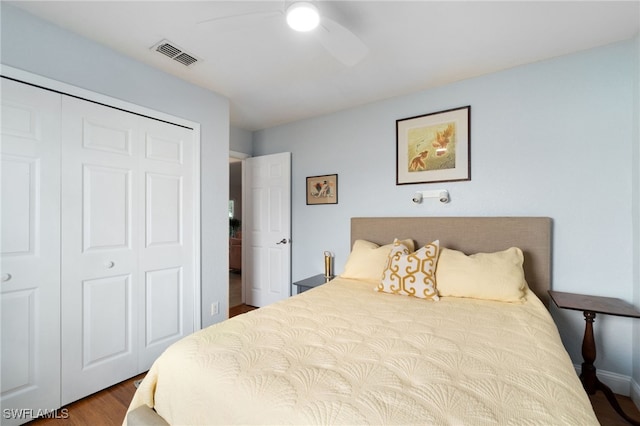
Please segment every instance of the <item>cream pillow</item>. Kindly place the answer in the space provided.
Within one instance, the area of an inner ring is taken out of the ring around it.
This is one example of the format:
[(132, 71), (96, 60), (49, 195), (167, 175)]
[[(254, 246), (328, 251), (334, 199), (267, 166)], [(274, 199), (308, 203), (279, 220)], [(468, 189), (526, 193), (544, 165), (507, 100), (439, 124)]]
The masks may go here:
[(518, 248), (513, 247), (503, 251), (492, 253), (479, 253), (468, 256), (459, 251), (443, 248), (440, 254), (436, 272), (437, 289), (440, 296), (452, 296), (515, 302), (523, 300), (527, 286), (524, 275), (523, 265), (524, 259), (522, 251)]
[[(390, 251), (393, 247), (393, 243), (381, 246), (375, 243), (364, 240), (356, 240), (346, 262), (343, 273), (339, 276), (345, 278), (379, 282), (382, 276), (383, 271), (387, 264)], [(402, 240), (401, 243), (413, 250), (414, 245), (413, 240)]]
[(376, 289), (380, 292), (410, 296), (432, 300), (439, 300), (436, 286), (435, 273), (439, 250), (439, 242), (437, 240), (412, 253), (403, 243), (396, 242), (389, 255), (387, 266), (384, 271), (382, 280)]

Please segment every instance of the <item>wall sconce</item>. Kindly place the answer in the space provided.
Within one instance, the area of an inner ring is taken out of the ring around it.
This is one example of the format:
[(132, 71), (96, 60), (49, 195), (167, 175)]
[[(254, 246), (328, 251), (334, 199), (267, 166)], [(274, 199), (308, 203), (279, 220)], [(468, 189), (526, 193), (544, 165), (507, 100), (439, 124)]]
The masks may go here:
[(423, 198), (438, 198), (441, 203), (448, 203), (450, 199), (449, 194), (447, 190), (432, 190), (430, 191), (419, 191), (414, 194), (412, 201), (416, 204), (422, 203)]

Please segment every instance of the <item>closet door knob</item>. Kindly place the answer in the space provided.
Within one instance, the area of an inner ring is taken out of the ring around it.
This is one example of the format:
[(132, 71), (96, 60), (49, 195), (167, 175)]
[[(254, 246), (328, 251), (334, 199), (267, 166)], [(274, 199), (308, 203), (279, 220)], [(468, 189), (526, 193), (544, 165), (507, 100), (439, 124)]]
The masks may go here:
[(4, 273), (3, 275), (2, 273), (2, 282), (6, 282), (12, 279), (12, 275), (8, 273)]
[(112, 261), (108, 261), (104, 263), (106, 264), (105, 265), (107, 269), (110, 269), (114, 267), (115, 265), (116, 264)]

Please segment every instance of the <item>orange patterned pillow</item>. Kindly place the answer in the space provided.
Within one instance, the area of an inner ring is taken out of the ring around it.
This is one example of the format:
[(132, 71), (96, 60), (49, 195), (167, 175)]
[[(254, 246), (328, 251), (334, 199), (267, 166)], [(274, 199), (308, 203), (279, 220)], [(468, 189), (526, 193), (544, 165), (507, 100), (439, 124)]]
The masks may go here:
[(439, 300), (435, 277), (435, 272), (439, 251), (439, 241), (437, 240), (412, 253), (407, 247), (398, 241), (394, 242), (394, 246), (390, 252), (387, 265), (384, 271), (382, 280), (378, 286), (376, 291), (416, 297), (431, 300)]

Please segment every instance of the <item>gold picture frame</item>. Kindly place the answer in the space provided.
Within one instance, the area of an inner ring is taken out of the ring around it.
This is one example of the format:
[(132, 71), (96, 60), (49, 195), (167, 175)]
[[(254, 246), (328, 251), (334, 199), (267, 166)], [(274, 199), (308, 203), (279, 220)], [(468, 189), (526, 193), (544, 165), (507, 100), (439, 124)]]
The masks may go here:
[(329, 175), (312, 176), (306, 178), (306, 205), (332, 204), (338, 204), (338, 174), (331, 174)]
[(396, 120), (396, 185), (438, 182), (466, 181), (471, 179), (470, 145), (470, 118), (471, 106), (457, 108)]

